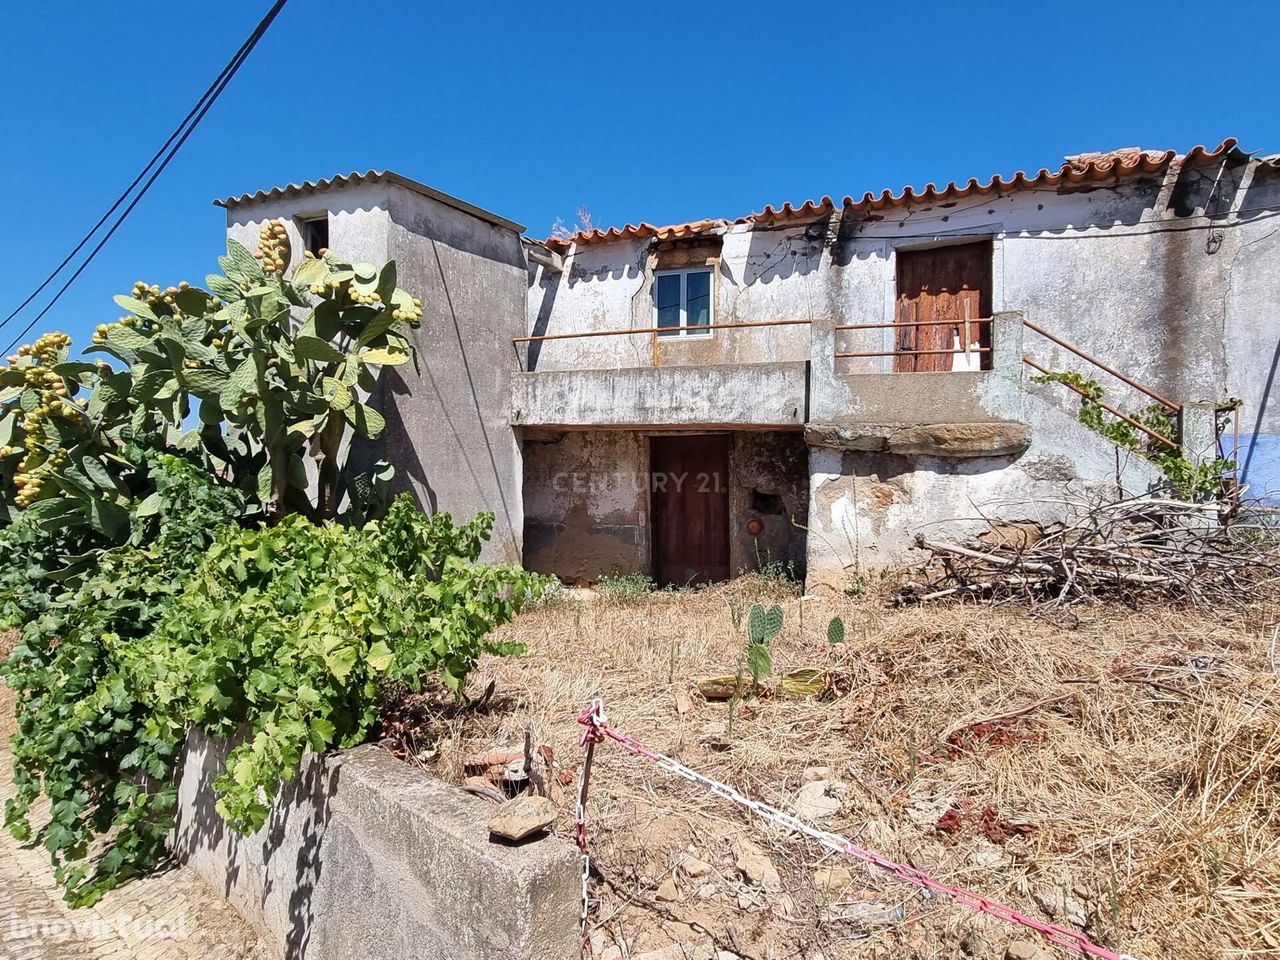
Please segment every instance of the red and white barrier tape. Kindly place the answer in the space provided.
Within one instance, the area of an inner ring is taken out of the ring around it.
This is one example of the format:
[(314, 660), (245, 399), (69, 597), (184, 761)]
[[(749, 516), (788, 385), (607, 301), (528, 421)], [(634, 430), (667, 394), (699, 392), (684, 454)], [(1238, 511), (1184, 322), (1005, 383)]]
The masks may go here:
[(968, 890), (943, 884), (915, 868), (898, 863), (855, 844), (841, 836), (814, 828), (796, 817), (762, 802), (750, 799), (730, 786), (711, 779), (674, 760), (647, 747), (635, 738), (612, 729), (608, 724), (601, 699), (596, 699), (577, 718), (584, 727), (582, 742), (585, 752), (578, 799), (575, 835), (583, 856), (583, 892), (582, 927), (584, 938), (586, 932), (589, 861), (586, 812), (587, 787), (595, 745), (608, 737), (633, 754), (652, 760), (666, 771), (705, 788), (715, 795), (751, 811), (764, 819), (805, 835), (832, 851), (863, 861), (930, 892), (945, 894), (957, 902), (1010, 923), (1019, 924), (1039, 933), (1051, 944), (1076, 953), (1105, 960), (1138, 960), (1131, 955), (1118, 953), (1093, 943), (1081, 934), (1031, 918), (1013, 909)]

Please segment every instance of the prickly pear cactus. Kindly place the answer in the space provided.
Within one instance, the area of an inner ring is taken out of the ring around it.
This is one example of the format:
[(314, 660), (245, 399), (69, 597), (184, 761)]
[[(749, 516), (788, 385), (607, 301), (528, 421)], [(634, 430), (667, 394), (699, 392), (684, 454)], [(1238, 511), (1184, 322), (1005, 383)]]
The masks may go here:
[(767, 644), (779, 633), (783, 622), (783, 612), (780, 606), (774, 605), (766, 611), (762, 605), (756, 603), (751, 609), (748, 620), (748, 638), (750, 644)]
[(841, 617), (835, 616), (830, 620), (827, 630), (827, 639), (829, 644), (834, 645), (842, 644), (845, 640), (845, 623)]
[[(396, 286), (396, 264), (351, 263), (331, 252), (302, 258), (289, 278), (292, 256), (287, 227), (279, 220), (264, 225), (254, 254), (233, 240), (203, 289), (186, 283), (164, 288), (138, 280), (129, 294), (114, 298), (124, 312), (116, 322), (97, 326), (88, 351), (107, 354), (120, 364), (69, 361), (70, 338), (52, 333), (19, 350), (0, 373), (0, 482), (8, 487), (0, 500), (54, 519), (81, 519), (116, 541), (128, 532), (127, 504), (136, 494), (121, 449), (135, 442), (182, 452), (243, 489), (260, 511), (274, 516), (293, 509), (321, 519), (336, 515), (344, 433), (376, 438), (385, 429), (382, 414), (363, 399), (374, 390), (380, 368), (417, 360), (405, 330), (421, 322), (421, 302)], [(309, 484), (306, 460), (314, 461), (317, 480)], [(387, 470), (380, 464), (376, 475), (385, 481)]]

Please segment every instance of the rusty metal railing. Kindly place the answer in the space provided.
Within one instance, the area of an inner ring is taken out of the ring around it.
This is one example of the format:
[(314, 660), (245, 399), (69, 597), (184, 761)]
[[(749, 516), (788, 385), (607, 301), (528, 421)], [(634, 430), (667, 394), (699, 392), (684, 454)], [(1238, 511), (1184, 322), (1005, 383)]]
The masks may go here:
[[(958, 320), (928, 321), (915, 320), (869, 323), (837, 324), (833, 328), (836, 332), (854, 330), (893, 329), (898, 330), (931, 327), (945, 327), (956, 328), (961, 339), (961, 346), (957, 348), (920, 350), (897, 347), (891, 350), (871, 351), (837, 351), (834, 355), (836, 359), (879, 357), (895, 357), (939, 355), (963, 355), (968, 358), (992, 353), (992, 346), (973, 346), (974, 332), (980, 339), (983, 326), (990, 328), (991, 318), (966, 318)], [(903, 372), (923, 372), (919, 371), (898, 371)]]
[(609, 330), (578, 331), (563, 333), (521, 336), (512, 338), (513, 348), (521, 344), (540, 343), (549, 341), (603, 337), (647, 335), (653, 339), (652, 358), (654, 367), (659, 365), (659, 345), (663, 342), (675, 343), (684, 338), (679, 335), (706, 331), (808, 325), (813, 322), (810, 318), (702, 324), (684, 327), (660, 327), (624, 328)]
[[(1181, 417), (1183, 407), (1155, 391), (1032, 322), (1024, 320), (1024, 327), (1043, 337), (1151, 399), (1176, 417)], [(1090, 394), (1074, 384), (1064, 381), (1059, 381), (1074, 392), (1096, 404), (1101, 409), (1156, 441), (1175, 451), (1180, 449), (1180, 444)], [(1028, 356), (1024, 356), (1023, 362), (1042, 374), (1050, 376), (1054, 373)]]
[[(1093, 397), (1084, 390), (1074, 384), (1064, 381), (1059, 381), (1065, 386), (1074, 392), (1096, 404), (1102, 409), (1155, 440), (1166, 445), (1175, 450), (1179, 449), (1179, 444), (1136, 420), (1101, 400)], [(1024, 363), (1043, 374), (1049, 375), (1053, 372), (1028, 357), (1023, 357)]]
[(1151, 398), (1175, 415), (1181, 415), (1182, 406), (1166, 398), (1152, 389), (1136, 381), (1070, 343), (1029, 321), (1024, 321), (1024, 327), (1040, 335), (1114, 377), (1133, 389)]

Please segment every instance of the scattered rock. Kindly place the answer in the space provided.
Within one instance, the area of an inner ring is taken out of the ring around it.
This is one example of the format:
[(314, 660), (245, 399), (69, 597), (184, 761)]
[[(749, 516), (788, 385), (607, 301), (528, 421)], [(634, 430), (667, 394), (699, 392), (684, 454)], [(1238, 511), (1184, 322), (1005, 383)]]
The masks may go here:
[(994, 955), (993, 945), (983, 937), (973, 932), (964, 936), (960, 942), (960, 950), (965, 956), (977, 958), (983, 960)]
[(684, 690), (677, 692), (675, 699), (675, 703), (678, 714), (682, 716), (692, 710), (694, 706), (693, 700)]
[(1009, 943), (1005, 952), (1005, 960), (1050, 960), (1050, 955), (1037, 943), (1026, 941), (1016, 940)]
[(537, 796), (522, 796), (508, 801), (500, 806), (489, 823), (489, 831), (493, 834), (511, 841), (518, 841), (547, 828), (554, 822), (558, 814), (558, 808), (549, 798)]
[(718, 891), (717, 885), (712, 883), (707, 883), (698, 888), (695, 893), (695, 897), (700, 900), (708, 900), (714, 897)]
[(1031, 895), (1033, 899), (1049, 919), (1054, 920), (1064, 919), (1075, 926), (1083, 928), (1087, 924), (1089, 911), (1085, 903), (1061, 889), (1050, 891), (1033, 891)]
[(814, 780), (802, 786), (792, 806), (792, 810), (797, 816), (807, 819), (822, 819), (832, 816), (840, 810), (841, 803), (838, 799), (827, 795), (828, 784), (827, 780)]
[(803, 772), (802, 779), (806, 782), (810, 782), (828, 779), (830, 772), (829, 767), (823, 766), (807, 767)]
[(969, 861), (971, 865), (982, 870), (993, 871), (1004, 866), (1009, 858), (1001, 846), (984, 840), (979, 843), (969, 856)]
[(794, 918), (797, 914), (797, 909), (795, 901), (791, 895), (784, 892), (779, 894), (776, 899), (774, 905), (774, 911), (776, 915), (786, 919)]
[(814, 885), (819, 891), (837, 893), (848, 887), (852, 881), (852, 874), (847, 868), (837, 865), (820, 867), (816, 870), (813, 876)]
[(940, 817), (948, 811), (954, 804), (954, 797), (945, 795), (937, 797), (912, 797), (912, 804), (905, 809), (906, 816), (915, 826), (932, 831), (936, 826)]
[(668, 902), (672, 902), (678, 900), (680, 895), (677, 885), (673, 877), (667, 877), (659, 886), (655, 894), (655, 899), (659, 901)]
[(711, 872), (712, 868), (710, 864), (702, 860), (695, 857), (687, 857), (681, 863), (681, 868), (686, 875), (691, 878), (700, 878), (706, 876)]
[(841, 903), (838, 920), (852, 922), (864, 927), (881, 926), (895, 924), (903, 920), (905, 916), (905, 911), (902, 906), (890, 905), (874, 901), (859, 901), (848, 904)]
[(739, 840), (735, 845), (735, 860), (737, 868), (748, 882), (770, 892), (778, 892), (783, 889), (778, 872), (772, 862), (760, 847), (747, 840)]
[(699, 692), (707, 701), (721, 701), (731, 699), (736, 693), (749, 686), (750, 677), (744, 682), (742, 678), (735, 674), (703, 678), (696, 681)]

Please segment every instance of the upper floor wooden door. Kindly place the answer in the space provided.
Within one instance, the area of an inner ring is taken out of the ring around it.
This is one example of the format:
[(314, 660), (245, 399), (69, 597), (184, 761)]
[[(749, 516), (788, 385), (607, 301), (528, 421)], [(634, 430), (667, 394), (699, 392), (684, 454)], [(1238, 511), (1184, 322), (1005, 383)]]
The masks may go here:
[(729, 537), (729, 435), (657, 435), (650, 440), (653, 568), (657, 584), (682, 586), (727, 580), (730, 575)]
[[(992, 309), (992, 242), (985, 241), (912, 251), (900, 251), (897, 255), (896, 351), (934, 351), (915, 354), (902, 352), (894, 358), (894, 372), (946, 371), (953, 369), (954, 351), (964, 347), (965, 322), (990, 318)], [(972, 324), (968, 326), (970, 343), (990, 348), (990, 324)], [(990, 369), (990, 352), (977, 353), (982, 369)], [(941, 326), (913, 326), (922, 322), (943, 322)]]

